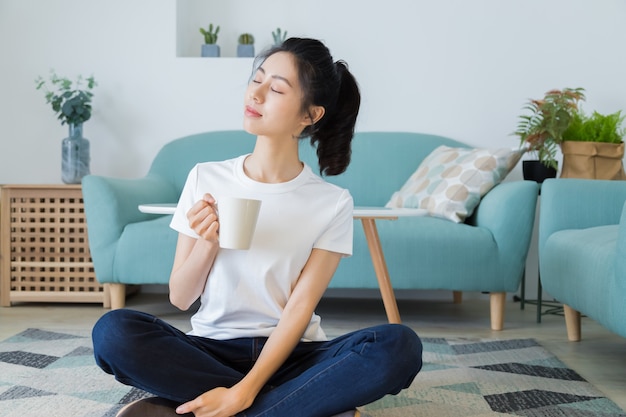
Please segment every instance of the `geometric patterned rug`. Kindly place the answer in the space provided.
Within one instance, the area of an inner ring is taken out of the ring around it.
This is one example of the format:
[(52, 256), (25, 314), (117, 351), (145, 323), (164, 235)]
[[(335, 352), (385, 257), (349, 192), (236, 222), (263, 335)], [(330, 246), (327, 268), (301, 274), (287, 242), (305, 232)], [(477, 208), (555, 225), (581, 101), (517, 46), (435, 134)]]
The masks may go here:
[(509, 415), (535, 417), (544, 416), (582, 417), (587, 416), (626, 416), (625, 412), (604, 396), (601, 392), (532, 339), (494, 340), (422, 338), (424, 349), (423, 358), (424, 366), (411, 386), (397, 396), (388, 396), (363, 408), (374, 417), (409, 416), (498, 416)]
[[(424, 366), (411, 386), (396, 396), (387, 396), (362, 408), (364, 416), (383, 417), (435, 416), (439, 417), (502, 416), (554, 417), (619, 416), (626, 417), (626, 413), (593, 386), (532, 339), (500, 340), (488, 340), (453, 338), (422, 338)], [(145, 396), (144, 392), (118, 383), (95, 365), (89, 331), (52, 331), (29, 329), (0, 343), (0, 417), (113, 417), (124, 404)]]

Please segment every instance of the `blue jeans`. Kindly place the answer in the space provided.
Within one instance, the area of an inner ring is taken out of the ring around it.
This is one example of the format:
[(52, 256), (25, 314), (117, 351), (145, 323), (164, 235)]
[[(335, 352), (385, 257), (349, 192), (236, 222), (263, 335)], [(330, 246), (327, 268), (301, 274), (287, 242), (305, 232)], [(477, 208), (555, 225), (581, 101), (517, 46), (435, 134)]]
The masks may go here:
[[(237, 416), (292, 417), (327, 417), (374, 401), (388, 394), (395, 394), (408, 387), (422, 366), (422, 344), (415, 332), (403, 325), (386, 324), (361, 330), (324, 342), (300, 342), (285, 363), (270, 379), (251, 407)], [(114, 375), (118, 381), (147, 391), (157, 396), (184, 403), (215, 387), (230, 387), (240, 381), (253, 366), (267, 338), (244, 338), (228, 340), (215, 340), (186, 334), (154, 316), (140, 312), (122, 309), (108, 312), (95, 325), (93, 331), (94, 352), (97, 364), (106, 372)]]

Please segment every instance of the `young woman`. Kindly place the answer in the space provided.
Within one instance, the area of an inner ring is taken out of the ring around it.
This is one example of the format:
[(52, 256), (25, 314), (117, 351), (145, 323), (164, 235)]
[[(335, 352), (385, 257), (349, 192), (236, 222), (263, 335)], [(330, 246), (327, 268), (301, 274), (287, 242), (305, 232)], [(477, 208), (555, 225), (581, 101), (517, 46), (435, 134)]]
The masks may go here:
[[(347, 169), (360, 98), (357, 83), (343, 62), (334, 62), (327, 48), (318, 40), (292, 38), (256, 59), (255, 71), (245, 93), (244, 130), (258, 137), (252, 153), (228, 161), (200, 163), (190, 172), (170, 227), (180, 232), (170, 282), (170, 301), (185, 311), (200, 297), (200, 308), (191, 319), (192, 329), (187, 335), (151, 315), (128, 310), (113, 310), (101, 318), (92, 331), (97, 364), (121, 382), (146, 390), (158, 397), (131, 403), (118, 416), (174, 416), (187, 413), (200, 417), (262, 416), (304, 417), (357, 416), (355, 408), (407, 387), (421, 368), (421, 342), (415, 333), (405, 326), (385, 324), (328, 340), (320, 326), (320, 319), (314, 312), (342, 257), (352, 255), (353, 201), (348, 191), (326, 182), (298, 159), (298, 139), (308, 137), (316, 144), (321, 174), (338, 175)], [(219, 198), (229, 195), (263, 200), (252, 245), (249, 250), (219, 249)]]

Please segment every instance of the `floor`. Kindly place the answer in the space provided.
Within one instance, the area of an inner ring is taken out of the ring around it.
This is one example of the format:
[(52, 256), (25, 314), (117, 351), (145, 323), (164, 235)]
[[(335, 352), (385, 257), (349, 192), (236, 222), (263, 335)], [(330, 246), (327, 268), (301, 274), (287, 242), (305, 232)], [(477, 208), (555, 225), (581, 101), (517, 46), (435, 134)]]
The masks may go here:
[[(508, 299), (505, 320), (505, 329), (499, 332), (489, 330), (489, 302), (487, 298), (471, 297), (459, 305), (445, 299), (431, 300), (410, 299), (398, 294), (400, 314), (404, 323), (414, 329), (421, 336), (437, 336), (502, 339), (521, 338), (533, 338), (599, 389), (626, 411), (626, 339), (611, 333), (588, 318), (583, 318), (583, 340), (579, 342), (568, 342), (563, 317), (555, 315), (544, 315), (540, 324), (536, 323), (536, 306), (527, 304), (522, 311), (518, 302)], [(97, 305), (73, 304), (47, 304), (26, 303), (7, 308), (0, 308), (0, 341), (30, 327), (49, 329), (83, 329), (91, 327), (99, 317), (107, 311)], [(348, 298), (332, 295), (322, 299), (317, 311), (323, 318), (322, 325), (331, 337), (345, 332), (386, 321), (382, 303), (375, 294), (362, 298)], [(157, 315), (184, 330), (189, 330), (189, 313), (178, 311), (168, 303), (167, 294), (141, 293), (128, 298), (127, 307), (141, 310)]]

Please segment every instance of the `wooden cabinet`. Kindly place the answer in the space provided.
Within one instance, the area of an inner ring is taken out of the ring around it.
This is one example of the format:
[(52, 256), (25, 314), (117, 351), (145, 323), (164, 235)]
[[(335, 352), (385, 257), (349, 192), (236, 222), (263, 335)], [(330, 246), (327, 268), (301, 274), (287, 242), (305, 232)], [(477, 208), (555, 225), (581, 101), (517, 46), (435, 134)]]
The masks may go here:
[(14, 302), (62, 302), (103, 303), (106, 307), (104, 287), (97, 282), (89, 249), (87, 230), (80, 185), (3, 185), (0, 190), (0, 305), (9, 306)]

